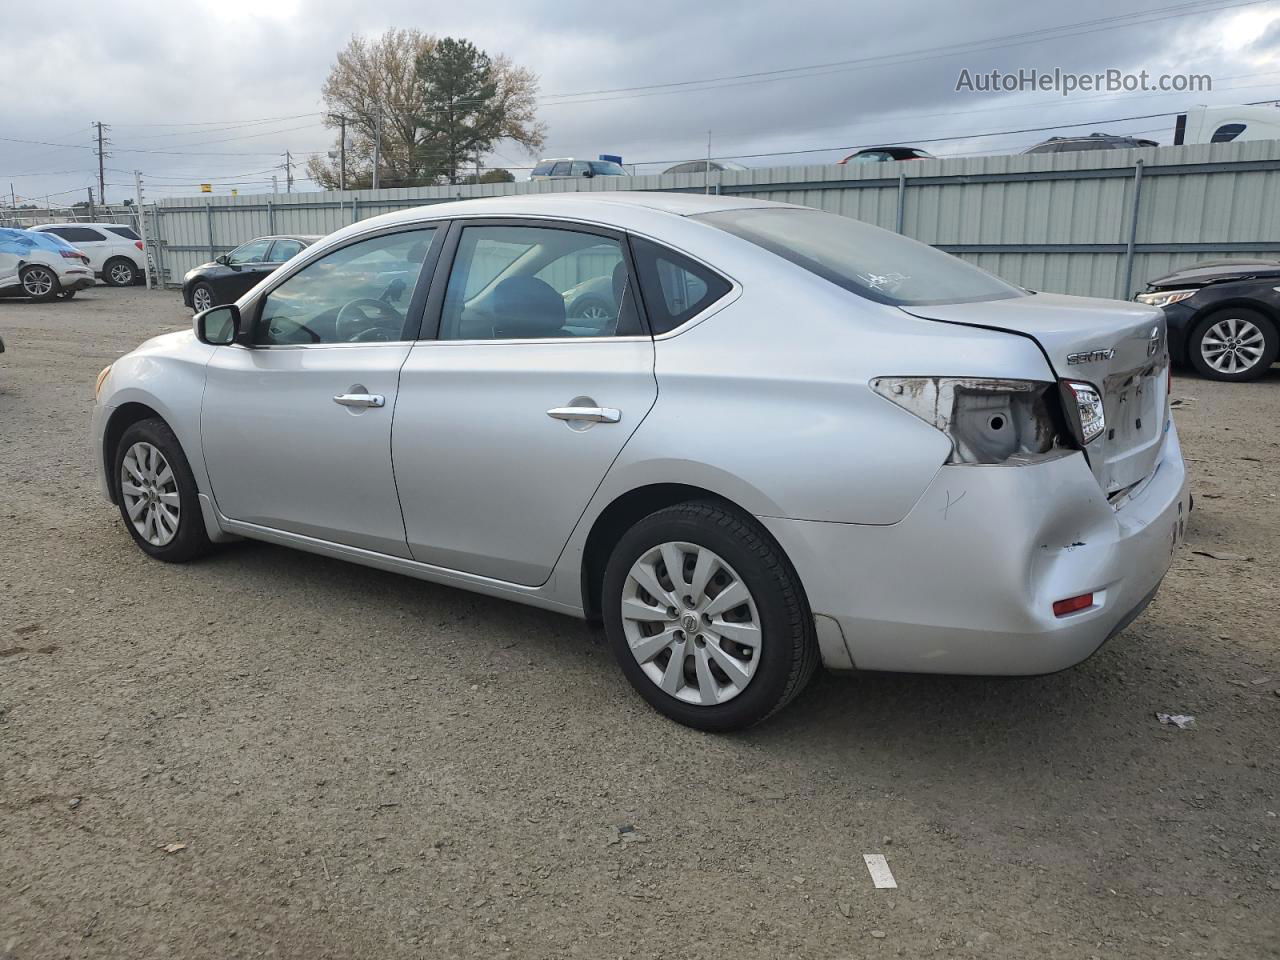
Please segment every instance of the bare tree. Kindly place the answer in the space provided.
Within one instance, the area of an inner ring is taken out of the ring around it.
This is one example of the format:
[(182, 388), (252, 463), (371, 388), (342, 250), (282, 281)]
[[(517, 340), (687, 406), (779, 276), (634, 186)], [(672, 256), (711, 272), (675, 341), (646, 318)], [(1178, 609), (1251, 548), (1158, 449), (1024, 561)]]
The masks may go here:
[[(381, 112), (380, 187), (391, 187), (439, 183), (446, 177), (448, 152), (441, 141), (439, 126), (428, 122), (433, 116), (426, 83), (419, 75), (417, 62), (432, 55), (438, 38), (415, 29), (390, 29), (376, 39), (354, 36), (339, 54), (321, 91), (327, 112), (325, 125), (337, 129), (345, 116), (348, 134), (346, 183), (350, 190), (371, 187), (375, 136)], [(500, 107), (507, 119), (497, 139), (509, 139), (531, 152), (541, 147), (546, 128), (536, 118), (537, 77), (530, 71), (516, 66), (501, 54), (490, 61), (495, 107)], [(338, 161), (315, 155), (307, 163), (308, 174), (325, 188), (336, 189), (340, 181)]]

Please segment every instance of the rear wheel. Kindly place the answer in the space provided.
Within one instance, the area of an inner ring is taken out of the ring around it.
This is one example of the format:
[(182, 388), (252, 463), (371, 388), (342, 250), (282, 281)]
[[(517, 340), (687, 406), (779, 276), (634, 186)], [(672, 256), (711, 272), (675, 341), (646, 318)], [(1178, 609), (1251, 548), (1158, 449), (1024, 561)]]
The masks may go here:
[(184, 562), (204, 554), (211, 548), (198, 499), (198, 491), (188, 462), (172, 429), (158, 417), (131, 424), (124, 432), (115, 452), (113, 463), (120, 511), (126, 526), (137, 545), (150, 556), (168, 562)]
[(68, 300), (73, 299), (77, 291), (73, 289), (71, 290), (62, 290), (58, 295), (60, 299)]
[(751, 518), (719, 502), (694, 501), (665, 508), (643, 519), (621, 537), (606, 566), (602, 600), (607, 635), (620, 666), (637, 692), (660, 712), (682, 724), (709, 731), (731, 731), (755, 724), (788, 704), (810, 680), (819, 659), (810, 615), (796, 572), (769, 537)]
[(39, 302), (46, 302), (55, 298), (60, 290), (60, 284), (53, 270), (40, 264), (26, 266), (21, 272), (20, 281), (24, 293), (33, 300)]
[(1276, 359), (1280, 346), (1275, 325), (1270, 319), (1258, 311), (1246, 308), (1231, 307), (1215, 312), (1198, 323), (1189, 340), (1188, 353), (1191, 364), (1201, 375), (1211, 379), (1226, 381), (1248, 381), (1262, 376)]
[(123, 258), (113, 258), (104, 265), (103, 278), (108, 285), (118, 287), (130, 286), (135, 283), (138, 273), (135, 263)]

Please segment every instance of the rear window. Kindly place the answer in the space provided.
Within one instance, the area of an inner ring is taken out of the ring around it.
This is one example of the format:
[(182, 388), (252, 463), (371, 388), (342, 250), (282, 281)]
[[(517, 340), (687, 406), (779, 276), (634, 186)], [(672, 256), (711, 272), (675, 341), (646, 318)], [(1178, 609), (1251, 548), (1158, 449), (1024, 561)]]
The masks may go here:
[(965, 261), (907, 237), (853, 219), (802, 208), (757, 208), (698, 215), (698, 219), (753, 243), (845, 289), (874, 301), (895, 305), (919, 305), (997, 300), (1027, 295), (1024, 291)]
[(131, 228), (126, 226), (112, 226), (105, 228), (111, 233), (132, 241), (137, 241), (141, 239), (138, 233)]

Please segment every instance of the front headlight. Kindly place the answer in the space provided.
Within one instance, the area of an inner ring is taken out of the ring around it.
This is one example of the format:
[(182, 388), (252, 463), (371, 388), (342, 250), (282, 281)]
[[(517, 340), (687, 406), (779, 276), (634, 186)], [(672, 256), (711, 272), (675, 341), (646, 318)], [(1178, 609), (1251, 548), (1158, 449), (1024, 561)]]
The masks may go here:
[(1190, 298), (1197, 293), (1199, 289), (1183, 289), (1181, 290), (1174, 290), (1158, 291), (1138, 294), (1135, 298), (1136, 301), (1153, 306), (1162, 307)]
[(94, 396), (96, 401), (101, 391), (102, 387), (111, 371), (112, 366), (108, 364), (97, 376), (94, 389)]

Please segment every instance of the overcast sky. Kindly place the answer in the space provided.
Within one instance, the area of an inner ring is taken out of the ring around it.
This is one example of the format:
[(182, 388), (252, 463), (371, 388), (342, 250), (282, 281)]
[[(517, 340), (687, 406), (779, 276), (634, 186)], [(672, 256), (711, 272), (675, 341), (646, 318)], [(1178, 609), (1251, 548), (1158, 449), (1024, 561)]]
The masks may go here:
[[(213, 181), (218, 192), (263, 193), (286, 148), (299, 158), (332, 147), (334, 135), (320, 124), (320, 89), (337, 52), (352, 34), (376, 35), (388, 27), (414, 27), (441, 36), (466, 37), (490, 53), (505, 53), (540, 76), (548, 156), (620, 154), (643, 173), (705, 154), (709, 130), (713, 156), (746, 156), (747, 166), (833, 162), (854, 146), (962, 137), (923, 145), (938, 155), (1017, 152), (1054, 131), (977, 138), (975, 134), (1086, 121), (1098, 124), (1057, 131), (1138, 133), (1166, 144), (1172, 140), (1172, 117), (1112, 123), (1115, 118), (1180, 110), (1193, 103), (1227, 104), (1280, 98), (1280, 0), (1248, 4), (1235, 0), (1163, 3), (1146, 0), (1085, 0), (1054, 6), (1012, 0), (943, 3), (903, 0), (896, 4), (765, 0), (722, 5), (653, 0), (641, 3), (393, 0), (188, 0), (109, 0), (59, 0), (56, 17), (42, 4), (5, 4), (0, 99), (0, 191), (67, 204), (97, 180), (91, 122), (109, 123), (108, 200), (115, 202), (133, 194), (133, 169), (144, 171), (149, 199), (198, 192), (198, 182)], [(956, 93), (958, 72), (1033, 68), (1089, 73), (1104, 70), (1207, 73), (1215, 79), (1211, 94)], [(766, 76), (575, 98), (558, 95), (746, 75)], [(529, 166), (530, 156), (507, 143), (489, 161), (494, 165)], [(769, 73), (820, 64), (840, 64), (795, 74)], [(899, 54), (899, 62), (848, 62)]]

